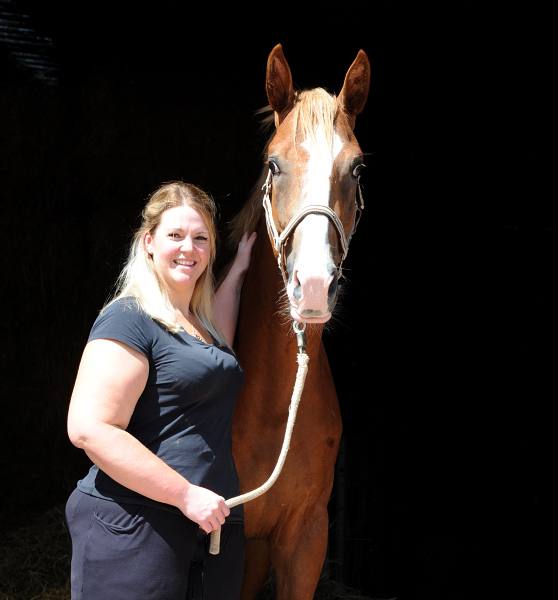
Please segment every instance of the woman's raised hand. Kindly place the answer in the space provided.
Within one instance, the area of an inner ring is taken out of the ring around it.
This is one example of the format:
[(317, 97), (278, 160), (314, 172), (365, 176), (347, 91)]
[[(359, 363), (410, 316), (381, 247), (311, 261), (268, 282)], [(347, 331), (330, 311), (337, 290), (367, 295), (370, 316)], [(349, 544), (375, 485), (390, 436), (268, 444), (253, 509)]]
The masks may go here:
[(238, 269), (243, 275), (247, 270), (250, 263), (252, 247), (253, 247), (256, 237), (256, 232), (254, 232), (250, 235), (245, 232), (238, 246), (237, 255), (235, 259), (233, 267)]

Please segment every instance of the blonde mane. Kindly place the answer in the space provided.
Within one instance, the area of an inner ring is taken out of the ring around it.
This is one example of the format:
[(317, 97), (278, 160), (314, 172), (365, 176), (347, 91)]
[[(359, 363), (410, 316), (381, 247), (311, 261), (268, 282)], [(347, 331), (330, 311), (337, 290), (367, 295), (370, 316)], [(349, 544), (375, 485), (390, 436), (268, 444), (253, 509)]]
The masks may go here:
[[(330, 151), (332, 151), (335, 120), (339, 111), (336, 96), (327, 92), (321, 88), (295, 92), (293, 135), (293, 143), (297, 144), (297, 139), (305, 140), (317, 149), (319, 145), (316, 135), (316, 131), (322, 131), (325, 136)], [(231, 222), (228, 238), (232, 248), (237, 246), (245, 232), (251, 232), (257, 229), (262, 212), (263, 186), (269, 169), (265, 164), (260, 176), (252, 191), (249, 199), (239, 213)], [(268, 106), (257, 112), (266, 115), (262, 121), (264, 126), (268, 126), (273, 123), (273, 110)], [(269, 144), (275, 135), (275, 127), (264, 150), (264, 155), (266, 155)]]

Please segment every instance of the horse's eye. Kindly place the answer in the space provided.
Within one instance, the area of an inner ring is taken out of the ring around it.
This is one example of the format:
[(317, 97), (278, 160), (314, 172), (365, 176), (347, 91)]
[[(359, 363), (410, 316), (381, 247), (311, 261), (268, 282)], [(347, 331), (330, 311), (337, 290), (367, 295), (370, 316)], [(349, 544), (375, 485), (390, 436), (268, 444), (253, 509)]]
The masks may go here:
[(363, 164), (359, 164), (354, 168), (353, 173), (352, 173), (355, 178), (357, 178), (361, 175), (363, 170), (365, 167), (365, 165)]
[(280, 170), (277, 164), (272, 160), (268, 160), (268, 165), (272, 175), (275, 175), (279, 173), (281, 171)]

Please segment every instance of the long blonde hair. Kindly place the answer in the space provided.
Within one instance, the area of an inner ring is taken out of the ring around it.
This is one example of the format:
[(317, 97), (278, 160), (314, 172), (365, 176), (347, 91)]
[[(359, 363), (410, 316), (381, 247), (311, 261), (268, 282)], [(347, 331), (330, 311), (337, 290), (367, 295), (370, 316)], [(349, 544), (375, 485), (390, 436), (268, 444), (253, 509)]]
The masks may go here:
[(163, 214), (166, 210), (180, 206), (189, 206), (200, 212), (206, 223), (209, 233), (211, 251), (207, 267), (196, 283), (189, 308), (220, 345), (229, 345), (215, 324), (212, 309), (215, 286), (213, 268), (216, 252), (217, 231), (214, 223), (216, 211), (214, 202), (209, 195), (195, 185), (177, 181), (173, 181), (163, 185), (150, 196), (142, 214), (142, 221), (133, 238), (127, 261), (116, 282), (114, 295), (105, 306), (103, 310), (118, 299), (132, 297), (143, 311), (162, 324), (170, 331), (176, 333), (182, 328), (176, 317), (176, 311), (170, 300), (167, 287), (155, 268), (152, 258), (145, 245), (145, 234), (149, 231), (152, 235), (159, 225)]

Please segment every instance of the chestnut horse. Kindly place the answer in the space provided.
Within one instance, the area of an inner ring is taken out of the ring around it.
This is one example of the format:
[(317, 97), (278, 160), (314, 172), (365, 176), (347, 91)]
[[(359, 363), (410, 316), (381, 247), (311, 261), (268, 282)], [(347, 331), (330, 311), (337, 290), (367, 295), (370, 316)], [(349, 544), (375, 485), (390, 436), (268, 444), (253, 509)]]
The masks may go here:
[[(319, 88), (295, 93), (288, 64), (279, 44), (268, 57), (266, 90), (277, 128), (266, 150), (266, 163), (255, 193), (233, 222), (232, 239), (238, 241), (245, 231), (259, 231), (243, 288), (237, 336), (237, 353), (245, 372), (245, 386), (236, 406), (233, 428), (233, 450), (243, 494), (259, 487), (269, 479), (280, 453), (297, 369), (297, 343), (289, 320), (308, 323), (306, 351), (311, 360), (287, 459), (279, 479), (268, 492), (245, 505), (247, 547), (242, 599), (254, 599), (267, 576), (271, 563), (276, 571), (278, 600), (307, 600), (313, 597), (325, 558), (328, 536), (328, 504), (342, 427), (339, 406), (327, 358), (321, 339), (323, 325), (330, 317), (336, 303), (341, 262), (344, 258), (362, 206), (358, 180), (364, 157), (353, 133), (356, 117), (366, 104), (371, 69), (366, 54), (361, 50), (348, 72), (338, 99)], [(262, 208), (263, 187), (271, 191)]]

